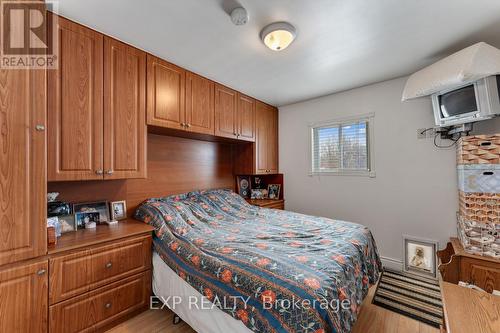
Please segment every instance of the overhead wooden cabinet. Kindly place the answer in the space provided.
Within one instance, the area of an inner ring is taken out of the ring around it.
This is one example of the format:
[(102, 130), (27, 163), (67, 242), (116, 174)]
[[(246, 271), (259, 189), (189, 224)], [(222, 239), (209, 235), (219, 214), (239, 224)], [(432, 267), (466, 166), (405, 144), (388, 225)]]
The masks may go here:
[(213, 81), (192, 73), (187, 72), (186, 81), (186, 107), (185, 126), (188, 131), (197, 133), (214, 135), (214, 117), (215, 107), (214, 103), (215, 91), (215, 85)]
[(149, 55), (147, 57), (147, 87), (148, 91), (147, 114), (147, 124), (162, 127), (176, 129), (185, 129), (185, 91), (186, 71), (181, 68), (156, 57)]
[(261, 174), (278, 173), (278, 112), (276, 108), (260, 102), (256, 102), (256, 142), (254, 147), (255, 151), (255, 173)]
[(18, 266), (0, 271), (0, 332), (17, 332), (21, 333), (36, 332), (47, 332), (48, 300), (48, 263), (46, 259), (44, 261)]
[(238, 129), (237, 137), (238, 139), (252, 142), (255, 141), (255, 120), (256, 116), (255, 105), (256, 101), (252, 98), (242, 94), (238, 94), (237, 124), (237, 131)]
[(238, 102), (238, 93), (235, 91), (222, 85), (216, 84), (215, 89), (215, 135), (228, 138), (237, 138), (238, 130), (237, 118)]
[(59, 54), (59, 69), (49, 71), (48, 84), (48, 181), (61, 181), (140, 178), (146, 177), (146, 126), (145, 122), (146, 104), (146, 56), (144, 52), (107, 37), (99, 33), (58, 16)]
[(104, 42), (104, 178), (109, 179), (138, 178), (146, 178), (146, 122), (145, 118), (146, 110), (146, 53), (111, 38), (105, 37)]
[(103, 38), (101, 34), (58, 16), (59, 53), (58, 58), (59, 63), (57, 70), (50, 70), (48, 76), (48, 181), (103, 179), (103, 173)]
[[(46, 253), (46, 133), (46, 71), (41, 69), (33, 70), (18, 70), (9, 69), (0, 71), (0, 266), (18, 261), (36, 257)], [(0, 304), (4, 304), (0, 294)]]

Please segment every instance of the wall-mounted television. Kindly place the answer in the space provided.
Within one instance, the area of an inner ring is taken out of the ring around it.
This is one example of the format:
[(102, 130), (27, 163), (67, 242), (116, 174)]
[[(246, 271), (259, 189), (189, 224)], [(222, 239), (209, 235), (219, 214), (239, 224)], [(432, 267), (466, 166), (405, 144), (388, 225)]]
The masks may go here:
[(488, 77), (450, 90), (440, 92), (432, 95), (432, 100), (436, 125), (444, 127), (479, 121), (492, 118), (500, 114), (500, 75)]

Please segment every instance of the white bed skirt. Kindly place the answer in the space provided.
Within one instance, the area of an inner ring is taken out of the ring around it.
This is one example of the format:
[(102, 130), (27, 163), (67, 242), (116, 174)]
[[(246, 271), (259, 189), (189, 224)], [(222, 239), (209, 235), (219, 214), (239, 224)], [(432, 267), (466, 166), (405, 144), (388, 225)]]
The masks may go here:
[[(191, 326), (196, 331), (200, 333), (220, 333), (224, 332), (241, 333), (252, 333), (241, 321), (235, 319), (231, 316), (220, 309), (215, 307), (208, 309), (205, 307), (209, 302), (205, 301), (202, 309), (202, 301), (197, 302), (193, 305), (193, 299), (201, 300), (203, 296), (195, 289), (175, 273), (160, 257), (155, 250), (153, 253), (153, 278), (152, 285), (154, 294), (165, 301), (168, 307), (180, 317), (185, 322)], [(157, 308), (161, 305), (153, 303), (151, 308)], [(190, 308), (190, 299), (192, 305)], [(174, 296), (179, 297), (174, 299)]]

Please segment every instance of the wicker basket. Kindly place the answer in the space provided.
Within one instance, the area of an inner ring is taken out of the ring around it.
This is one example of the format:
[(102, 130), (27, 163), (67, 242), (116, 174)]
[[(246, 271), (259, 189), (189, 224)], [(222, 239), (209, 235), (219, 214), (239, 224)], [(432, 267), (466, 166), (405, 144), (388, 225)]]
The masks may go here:
[(500, 224), (500, 193), (468, 193), (459, 191), (459, 209), (460, 215), (464, 217), (466, 220), (473, 221), (480, 223), (493, 223)]
[(492, 257), (500, 259), (500, 224), (490, 223), (478, 223), (467, 219), (459, 214), (457, 215), (457, 226), (459, 239), (466, 252), (473, 254)]
[(458, 141), (457, 158), (457, 164), (500, 164), (500, 134), (496, 134), (494, 135), (486, 135), (470, 136), (462, 138)]

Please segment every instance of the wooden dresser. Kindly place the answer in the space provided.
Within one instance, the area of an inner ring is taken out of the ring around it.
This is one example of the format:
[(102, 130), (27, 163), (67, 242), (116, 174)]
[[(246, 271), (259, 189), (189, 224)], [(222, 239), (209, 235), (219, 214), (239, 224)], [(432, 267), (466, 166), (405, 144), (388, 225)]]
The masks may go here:
[(437, 252), (439, 260), (439, 268), (443, 281), (457, 284), (461, 281), (476, 285), (481, 288), (490, 293), (495, 289), (500, 291), (500, 260), (489, 257), (470, 254), (465, 251), (457, 238), (451, 238), (445, 249)]
[[(457, 238), (451, 238), (445, 249), (437, 252), (439, 260), (440, 281), (446, 332), (451, 333), (467, 333), (471, 332), (486, 333), (500, 332), (500, 297), (489, 294), (494, 290), (500, 290), (500, 261), (493, 258), (470, 254), (465, 251)], [(487, 292), (481, 292), (457, 285), (459, 281), (470, 283), (478, 286)]]
[(95, 229), (83, 230), (66, 234), (59, 238), (56, 245), (48, 248), (49, 288), (49, 332), (60, 332), (102, 331), (148, 308), (151, 291), (151, 266), (152, 226), (133, 220), (128, 220), (115, 226), (99, 226)]
[(265, 208), (277, 209), (284, 210), (284, 200), (264, 199), (247, 199), (247, 202), (252, 205)]

